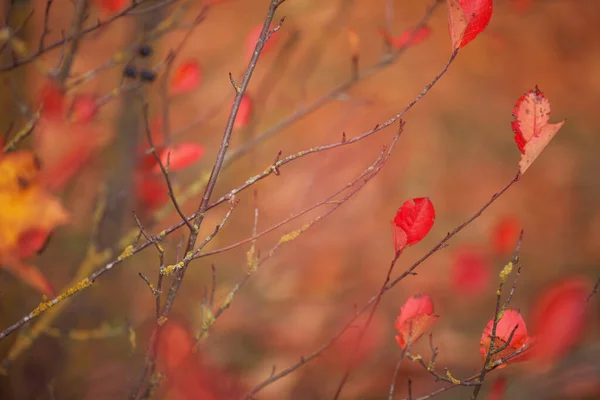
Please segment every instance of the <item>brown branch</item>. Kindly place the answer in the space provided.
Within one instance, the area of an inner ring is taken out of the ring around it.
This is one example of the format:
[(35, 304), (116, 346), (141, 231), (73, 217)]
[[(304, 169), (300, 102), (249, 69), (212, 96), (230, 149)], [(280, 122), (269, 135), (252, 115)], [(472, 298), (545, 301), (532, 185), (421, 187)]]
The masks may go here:
[(68, 46), (63, 59), (56, 75), (57, 79), (63, 86), (70, 73), (74, 58), (78, 49), (82, 33), (82, 24), (83, 24), (87, 8), (87, 0), (77, 0), (75, 3), (75, 8), (70, 30), (70, 46)]
[(150, 152), (154, 157), (160, 167), (162, 173), (168, 188), (168, 194), (175, 209), (181, 218), (181, 219), (191, 232), (193, 232), (194, 228), (181, 209), (176, 199), (171, 180), (169, 176), (168, 167), (169, 162), (167, 160), (167, 166), (164, 165), (156, 150), (156, 148), (153, 142), (148, 113), (148, 106), (146, 103), (143, 108), (143, 114), (146, 133), (148, 142), (150, 146)]
[[(230, 292), (221, 306), (214, 314), (209, 322), (205, 322), (198, 336), (196, 345), (198, 346), (200, 341), (207, 336), (209, 329), (225, 310), (229, 308), (234, 297), (241, 288), (250, 278), (262, 264), (272, 257), (281, 245), (288, 243), (306, 232), (319, 222), (322, 221), (334, 212), (357, 193), (372, 179), (379, 173), (390, 156), (402, 132), (400, 128), (390, 143), (390, 145), (386, 155), (385, 147), (382, 152), (376, 160), (357, 177), (336, 192), (325, 199), (307, 208), (277, 224), (277, 226), (281, 226), (304, 214), (318, 207), (326, 205), (331, 205), (332, 207), (314, 219), (297, 230), (282, 236), (278, 241), (268, 252), (266, 256), (257, 260), (252, 258), (256, 257), (252, 246), (248, 254), (248, 271), (244, 276), (240, 282), (238, 282)], [(250, 241), (253, 243), (260, 235), (256, 233), (255, 226), (253, 232), (253, 237), (243, 243)], [(351, 188), (349, 192), (337, 200), (332, 200)]]
[[(427, 94), (448, 69), (458, 54), (456, 50), (442, 69), (426, 87), (403, 109), (393, 117), (363, 134), (347, 140), (343, 134), (342, 141), (293, 154), (279, 161), (262, 173), (250, 178), (241, 185), (220, 198), (207, 205), (202, 213), (197, 212), (188, 217), (188, 221), (196, 220), (203, 213), (223, 203), (232, 199), (235, 195), (274, 173), (280, 167), (296, 159), (322, 151), (328, 150), (349, 144), (355, 143), (391, 125), (397, 121)], [(89, 280), (93, 282), (99, 277), (108, 272), (123, 261), (145, 249), (153, 243), (146, 241), (136, 246), (123, 244), (126, 248), (120, 256), (104, 265), (89, 276)], [(0, 333), (1, 340), (32, 320), (37, 317), (37, 314), (29, 313)], [(182, 221), (164, 230), (155, 237), (158, 241), (186, 224)], [(399, 277), (395, 282), (391, 282), (386, 291), (396, 284), (403, 277)], [(238, 109), (241, 97), (237, 94), (236, 99)], [(127, 243), (130, 236), (126, 236), (122, 242)], [(495, 195), (500, 196), (509, 187), (505, 187), (502, 192)], [(518, 180), (518, 175), (509, 186)], [(456, 233), (465, 227), (461, 226)], [(435, 251), (439, 250), (443, 246), (442, 244)], [(215, 188), (213, 183), (211, 191)], [(251, 66), (256, 64), (251, 61)], [(490, 205), (495, 199), (490, 200)], [(138, 235), (136, 230), (133, 235)], [(465, 226), (472, 222), (468, 221)], [(224, 161), (221, 166), (225, 165)], [(406, 275), (410, 274), (409, 270)]]

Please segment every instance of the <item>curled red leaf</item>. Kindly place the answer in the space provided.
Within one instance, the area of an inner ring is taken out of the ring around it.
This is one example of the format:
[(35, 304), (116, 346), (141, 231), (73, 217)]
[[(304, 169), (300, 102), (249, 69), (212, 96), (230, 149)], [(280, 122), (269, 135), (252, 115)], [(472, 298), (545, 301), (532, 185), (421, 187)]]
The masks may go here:
[(514, 134), (514, 138), (517, 146), (522, 154), (519, 165), (521, 173), (524, 173), (549, 143), (563, 125), (564, 121), (554, 124), (549, 124), (550, 113), (551, 109), (549, 100), (544, 95), (542, 91), (536, 86), (534, 90), (531, 90), (520, 97), (515, 104), (513, 111), (513, 120), (511, 124)]
[(490, 21), (493, 10), (493, 0), (447, 0), (449, 16), (448, 17), (448, 25), (452, 43), (452, 48), (457, 49), (465, 46), (484, 30)]
[(199, 63), (195, 60), (191, 59), (192, 60), (187, 60), (177, 67), (177, 68), (174, 72), (173, 78), (171, 84), (171, 94), (178, 94), (190, 92), (197, 88), (201, 81), (201, 68)]
[(429, 331), (439, 316), (433, 314), (434, 308), (431, 297), (427, 295), (417, 295), (408, 299), (402, 307), (394, 325), (397, 331), (396, 340), (402, 349), (414, 343), (424, 334)]

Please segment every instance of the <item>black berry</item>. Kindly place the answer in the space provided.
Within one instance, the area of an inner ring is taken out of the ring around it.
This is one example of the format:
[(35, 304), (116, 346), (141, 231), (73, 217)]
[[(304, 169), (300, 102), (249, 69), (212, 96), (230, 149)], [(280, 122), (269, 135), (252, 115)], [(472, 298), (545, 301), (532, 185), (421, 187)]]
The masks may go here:
[(134, 79), (137, 78), (138, 72), (135, 66), (131, 65), (126, 65), (123, 71), (123, 75), (128, 78)]
[(156, 73), (154, 71), (148, 70), (142, 70), (139, 75), (141, 80), (145, 82), (151, 82), (155, 81), (156, 77)]
[(138, 54), (142, 57), (146, 57), (151, 55), (153, 51), (152, 47), (149, 45), (143, 45), (138, 48)]

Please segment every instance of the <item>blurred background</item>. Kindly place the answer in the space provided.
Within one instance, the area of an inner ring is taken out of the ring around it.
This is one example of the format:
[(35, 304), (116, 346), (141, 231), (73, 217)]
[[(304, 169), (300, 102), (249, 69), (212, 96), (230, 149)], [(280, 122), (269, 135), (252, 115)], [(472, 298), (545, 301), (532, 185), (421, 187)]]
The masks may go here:
[[(459, 380), (477, 373), (483, 366), (478, 344), (484, 326), (493, 315), (499, 270), (509, 261), (520, 229), (525, 231), (520, 257), (523, 269), (511, 304), (529, 324), (536, 302), (547, 288), (573, 278), (589, 283), (590, 292), (598, 275), (600, 256), (600, 112), (600, 3), (594, 0), (496, 0), (488, 29), (461, 51), (447, 73), (405, 117), (405, 130), (382, 172), (336, 212), (281, 248), (250, 277), (201, 343), (202, 375), (221, 388), (191, 397), (161, 389), (161, 398), (237, 398), (265, 379), (316, 350), (340, 330), (356, 310), (378, 292), (394, 254), (390, 223), (402, 202), (417, 197), (429, 197), (437, 210), (434, 228), (423, 241), (405, 251), (395, 268), (396, 277), (470, 216), (517, 174), (519, 157), (511, 128), (513, 105), (520, 96), (537, 85), (552, 102), (551, 122), (567, 121), (559, 133), (525, 175), (482, 216), (381, 299), (342, 399), (386, 399), (401, 350), (395, 342), (394, 322), (407, 297), (429, 293), (440, 317), (433, 328), (433, 343), (439, 348), (438, 373), (446, 366)], [(253, 48), (251, 32), (261, 25), (269, 5), (267, 0), (213, 1), (204, 18), (193, 30), (189, 29), (204, 5), (200, 2), (189, 2), (178, 28), (150, 41), (153, 53), (147, 58), (114, 56), (151, 36), (151, 32), (182, 5), (178, 2), (138, 15), (123, 16), (83, 37), (72, 68), (73, 80), (91, 70), (94, 78), (74, 88), (72, 93), (91, 93), (103, 100), (125, 81), (122, 70), (128, 62), (145, 69), (158, 64), (191, 32), (173, 64), (192, 58), (201, 66), (201, 83), (192, 91), (170, 97), (169, 123), (173, 142), (195, 142), (206, 148), (202, 159), (173, 176), (178, 194), (198, 185), (212, 167), (234, 94), (227, 73), (240, 80)], [(143, 368), (144, 355), (155, 318), (155, 299), (138, 273), (157, 283), (159, 255), (151, 246), (99, 278), (93, 287), (73, 297), (0, 377), (0, 399), (114, 399), (129, 396)], [(235, 129), (231, 149), (239, 149), (352, 78), (352, 52), (358, 48), (360, 70), (378, 63), (387, 50), (380, 29), (396, 37), (417, 24), (432, 1), (338, 0), (287, 0), (275, 18), (287, 18), (261, 58), (247, 92), (253, 103), (247, 122)], [(154, 235), (180, 219), (172, 210), (153, 223), (156, 210), (135, 196), (136, 153), (145, 139), (140, 92), (148, 102), (151, 122), (162, 115), (161, 69), (156, 80), (108, 98), (84, 132), (86, 143), (99, 138), (87, 158), (58, 195), (72, 216), (71, 223), (55, 230), (45, 251), (27, 262), (36, 265), (59, 292), (78, 275), (92, 236), (98, 249), (124, 249), (118, 239), (136, 226), (130, 210), (134, 209)], [(221, 175), (213, 199), (222, 196), (271, 165), (280, 150), (286, 155), (361, 134), (396, 114), (422, 90), (444, 66), (451, 54), (446, 5), (442, 2), (428, 21), (431, 36), (304, 116), (294, 120), (232, 162)], [(232, 216), (207, 249), (217, 249), (252, 236), (256, 206), (259, 232), (331, 195), (370, 165), (395, 133), (396, 125), (358, 143), (302, 158), (236, 196), (240, 202)], [(545, 366), (521, 362), (488, 375), (490, 382), (500, 376), (507, 379), (506, 399), (600, 399), (600, 348), (598, 300), (595, 296), (586, 312), (586, 324), (573, 346)], [(203, 325), (203, 306), (210, 295), (215, 265), (215, 305), (219, 307), (247, 273), (248, 244), (191, 263), (170, 319), (195, 336)], [(336, 345), (302, 368), (256, 394), (259, 399), (331, 399), (342, 376), (359, 330), (351, 328)], [(35, 104), (46, 78), (36, 62), (2, 71), (0, 126), (3, 132), (28, 120), (20, 114), (19, 103)], [(0, 269), (0, 329), (4, 329), (40, 304), (40, 293)], [(2, 2), (2, 17), (35, 50), (43, 30), (46, 1)], [(417, 363), (405, 359), (396, 382), (397, 398), (408, 398), (407, 378), (411, 379), (414, 399), (444, 387)], [(72, 1), (55, 0), (50, 13), (46, 44), (61, 39), (61, 31), (68, 33), (73, 13)], [(255, 244), (264, 256), (282, 236), (317, 218), (322, 208), (260, 238)], [(183, 229), (164, 239), (167, 264), (179, 260), (187, 233)], [(27, 338), (36, 322), (0, 341), (0, 360), (8, 356), (18, 337)], [(221, 221), (229, 206), (226, 202), (208, 213), (202, 232), (205, 236)], [(98, 2), (90, 4), (87, 24), (111, 14)], [(55, 67), (61, 55), (61, 46), (38, 57), (40, 64)], [(472, 390), (459, 387), (436, 396), (441, 399), (465, 399)], [(107, 197), (103, 218), (97, 227), (92, 218), (100, 193)], [(200, 200), (199, 190), (181, 205), (186, 215), (196, 210)], [(429, 360), (429, 346), (425, 337), (411, 351)], [(21, 146), (38, 151), (35, 133)], [(12, 61), (8, 49), (0, 55), (2, 66)], [(97, 336), (68, 333), (102, 331)], [(487, 385), (479, 398), (489, 396)]]

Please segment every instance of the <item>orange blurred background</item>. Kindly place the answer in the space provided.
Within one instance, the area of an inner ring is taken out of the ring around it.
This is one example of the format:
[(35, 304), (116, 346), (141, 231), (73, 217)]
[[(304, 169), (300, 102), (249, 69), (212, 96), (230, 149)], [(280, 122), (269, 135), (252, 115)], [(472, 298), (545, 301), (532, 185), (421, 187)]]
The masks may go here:
[[(200, 346), (203, 359), (241, 394), (326, 343), (359, 307), (378, 292), (394, 253), (389, 223), (404, 200), (428, 195), (436, 209), (436, 223), (426, 239), (405, 251), (392, 274), (398, 276), (514, 177), (520, 160), (511, 129), (512, 109), (518, 97), (538, 84), (552, 104), (551, 122), (567, 121), (559, 133), (521, 180), (471, 225), (384, 297), (358, 354), (359, 360), (343, 393), (344, 399), (386, 398), (401, 350), (394, 340), (394, 320), (407, 297), (422, 293), (430, 294), (440, 317), (433, 328), (434, 345), (439, 346), (438, 373), (446, 366), (458, 379), (476, 374), (482, 366), (478, 343), (484, 326), (493, 315), (498, 276), (513, 250), (498, 252), (498, 224), (512, 220), (525, 231), (520, 257), (523, 269), (512, 304), (528, 322), (534, 302), (546, 286), (571, 276), (586, 276), (592, 286), (600, 269), (600, 158), (600, 115), (596, 107), (600, 94), (600, 3), (593, 0), (532, 0), (530, 9), (520, 9), (517, 1), (497, 0), (490, 26), (464, 49), (442, 79), (405, 117), (406, 125), (392, 156), (381, 173), (331, 216), (277, 251), (241, 289)], [(140, 374), (154, 316), (154, 297), (137, 274), (141, 272), (155, 283), (159, 264), (157, 252), (151, 247), (99, 278), (92, 288), (76, 295), (52, 325), (60, 331), (95, 329), (104, 324), (117, 328), (114, 336), (78, 341), (62, 335), (43, 335), (0, 378), (0, 399), (110, 399), (127, 397)], [(430, 1), (393, 1), (393, 16), (386, 12), (386, 0), (287, 0), (275, 18), (287, 17), (272, 48), (261, 58), (248, 90), (254, 105), (250, 124), (234, 132), (234, 150), (351, 78), (349, 29), (359, 36), (360, 69), (378, 62), (386, 50), (378, 29), (389, 25), (394, 36), (417, 24)], [(286, 155), (360, 134), (396, 114), (423, 89), (443, 67), (451, 53), (445, 3), (430, 18), (431, 37), (406, 51), (399, 59), (252, 149), (223, 172), (213, 197), (217, 198), (269, 167), (280, 150)], [(240, 79), (248, 58), (247, 34), (263, 20), (269, 1), (233, 0), (214, 3), (174, 63), (193, 57), (202, 65), (202, 82), (194, 92), (171, 99), (170, 125), (173, 132), (198, 122), (173, 140), (198, 142), (207, 148), (199, 163), (173, 176), (178, 188), (188, 187), (211, 170), (234, 94), (227, 73)], [(208, 249), (216, 249), (252, 236), (255, 205), (259, 211), (259, 232), (334, 193), (372, 163), (395, 132), (395, 125), (362, 142), (306, 157), (281, 168), (281, 176), (272, 176), (236, 196), (241, 202)], [(57, 289), (66, 287), (84, 257), (92, 226), (91, 218), (100, 183), (134, 173), (122, 140), (128, 135), (143, 141), (140, 103), (123, 94), (101, 109), (93, 125), (111, 138), (62, 192), (63, 201), (74, 216), (73, 224), (56, 230), (45, 252), (30, 261), (39, 267)], [(505, 399), (592, 399), (600, 397), (598, 297), (593, 299), (586, 329), (574, 350), (544, 369), (524, 362), (489, 374), (509, 378)], [(171, 317), (195, 334), (201, 327), (203, 298), (210, 294), (213, 263), (216, 270), (215, 304), (219, 306), (247, 272), (247, 246), (192, 262)], [(354, 328), (322, 356), (257, 394), (258, 399), (332, 399), (357, 335)], [(72, 69), (79, 74), (97, 67), (143, 35), (143, 17), (124, 17), (84, 38)], [(4, 132), (18, 113), (10, 86), (25, 99), (34, 99), (45, 78), (33, 65), (2, 73), (2, 128)], [(0, 270), (0, 329), (4, 329), (40, 303), (39, 294)], [(411, 377), (413, 399), (442, 387), (418, 364), (405, 359), (398, 374), (395, 398), (407, 398), (407, 379)], [(45, 2), (38, 0), (13, 6), (14, 22), (36, 10), (20, 34), (35, 47), (40, 34)], [(178, 44), (203, 5), (194, 1), (181, 28), (152, 43), (154, 54), (148, 63), (158, 63)], [(134, 224), (130, 210), (138, 206), (115, 195), (119, 206), (103, 234), (108, 248)], [(105, 95), (122, 81), (122, 63), (105, 69), (78, 90)], [(60, 29), (68, 29), (72, 13), (71, 1), (56, 0), (50, 15), (49, 43), (60, 38)], [(472, 291), (462, 286), (451, 273), (466, 253), (484, 273)], [(314, 212), (259, 239), (256, 245), (263, 255), (282, 237), (318, 216)], [(186, 235), (183, 229), (164, 240), (168, 263), (175, 263)], [(143, 87), (152, 117), (161, 113), (159, 81)], [(208, 234), (228, 210), (226, 203), (208, 213), (202, 232)], [(155, 234), (178, 221), (178, 214), (174, 212), (147, 229)], [(471, 389), (457, 388), (437, 396), (442, 400), (470, 397)], [(0, 359), (4, 359), (18, 334), (0, 341)], [(412, 351), (428, 360), (431, 354), (425, 338)], [(197, 209), (200, 195), (182, 204), (186, 214)], [(57, 65), (59, 49), (40, 58), (48, 65)], [(122, 180), (124, 197), (131, 196), (130, 181)], [(166, 14), (179, 6), (177, 2), (159, 11)], [(129, 330), (137, 334), (133, 348)]]

